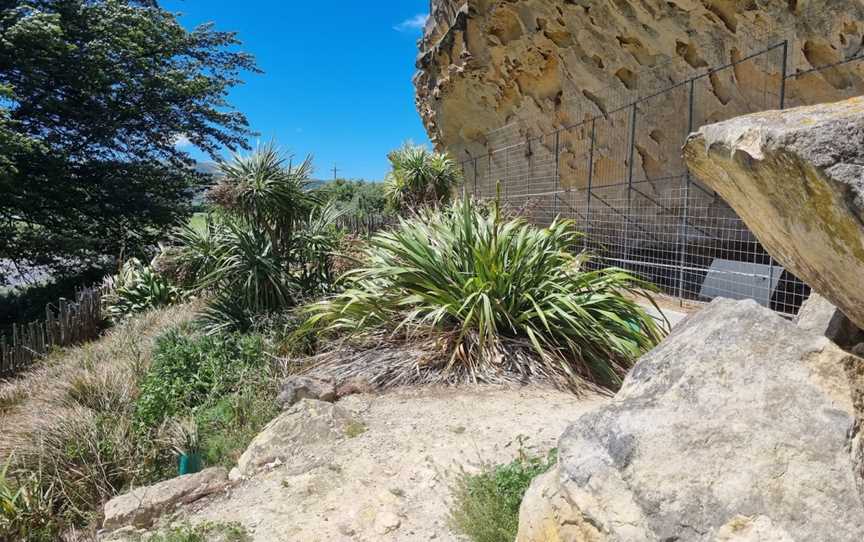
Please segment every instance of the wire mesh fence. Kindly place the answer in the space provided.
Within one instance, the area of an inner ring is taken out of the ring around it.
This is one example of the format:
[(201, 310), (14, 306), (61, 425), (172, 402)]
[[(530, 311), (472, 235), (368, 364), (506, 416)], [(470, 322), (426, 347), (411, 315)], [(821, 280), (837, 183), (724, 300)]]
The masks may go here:
[(795, 315), (810, 289), (773, 259), (734, 211), (716, 194), (689, 174), (680, 152), (688, 134), (704, 125), (755, 112), (807, 104), (804, 93), (797, 93), (790, 82), (804, 78), (833, 78), (834, 87), (848, 89), (849, 97), (861, 90), (863, 52), (816, 69), (803, 69), (799, 57), (807, 46), (785, 40), (745, 55), (732, 53), (728, 64), (703, 71), (686, 80), (653, 92), (642, 92), (629, 102), (588, 117), (583, 122), (537, 137), (519, 140), (519, 130), (509, 126), (487, 135), (489, 153), (462, 163), (466, 192), (480, 198), (493, 198), (499, 190), (502, 201), (538, 225), (547, 225), (556, 217), (571, 219), (585, 233), (581, 248), (594, 254), (595, 265), (621, 267), (638, 274), (684, 302), (705, 302), (717, 297), (750, 298), (781, 313)]

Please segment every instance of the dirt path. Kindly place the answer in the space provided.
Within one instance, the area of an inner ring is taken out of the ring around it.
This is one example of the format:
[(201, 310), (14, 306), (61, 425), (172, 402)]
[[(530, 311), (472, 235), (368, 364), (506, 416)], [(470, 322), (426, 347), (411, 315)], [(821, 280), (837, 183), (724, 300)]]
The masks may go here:
[(399, 391), (379, 396), (350, 396), (337, 404), (363, 420), (357, 435), (329, 445), (318, 466), (299, 468), (290, 461), (247, 480), (232, 489), (231, 493), (197, 505), (183, 515), (195, 524), (202, 521), (239, 522), (245, 526), (255, 541), (267, 542), (460, 540), (448, 527), (448, 498), (453, 477), (461, 469), (475, 472), (482, 463), (505, 463), (517, 456), (520, 435), (528, 437), (525, 448), (538, 455), (551, 449), (566, 426), (582, 413), (607, 399), (594, 396), (580, 398), (548, 389), (531, 387), (515, 390), (492, 388)]

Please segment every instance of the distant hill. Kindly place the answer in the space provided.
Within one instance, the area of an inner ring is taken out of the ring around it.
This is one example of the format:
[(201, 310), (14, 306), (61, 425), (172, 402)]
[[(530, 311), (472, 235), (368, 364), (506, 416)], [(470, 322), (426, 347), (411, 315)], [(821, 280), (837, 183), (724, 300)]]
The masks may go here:
[(211, 174), (216, 174), (218, 170), (217, 165), (213, 162), (198, 162), (195, 167), (195, 170), (200, 173)]
[(331, 180), (310, 179), (308, 182), (308, 190), (315, 190), (319, 189), (334, 181)]

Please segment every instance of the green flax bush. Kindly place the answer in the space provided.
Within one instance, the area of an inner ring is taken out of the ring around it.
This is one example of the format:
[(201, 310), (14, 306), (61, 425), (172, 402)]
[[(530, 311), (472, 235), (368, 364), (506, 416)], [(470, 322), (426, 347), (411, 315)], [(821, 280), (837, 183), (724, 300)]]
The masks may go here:
[[(664, 331), (634, 299), (652, 287), (621, 269), (589, 267), (588, 255), (573, 253), (579, 237), (571, 221), (557, 220), (545, 228), (536, 227), (519, 218), (505, 219), (496, 204), (487, 206), (463, 199), (447, 207), (423, 210), (413, 219), (403, 219), (397, 227), (374, 236), (366, 249), (361, 266), (344, 276), (344, 291), (309, 307), (310, 323), (334, 331), (358, 335), (383, 330), (408, 337), (435, 336), (446, 345), (447, 359), (440, 369), (444, 380), (493, 381), (500, 372), (517, 374), (520, 380), (538, 378), (552, 380), (564, 387), (576, 387), (585, 382), (615, 388), (635, 359), (659, 341)], [(403, 369), (418, 372), (416, 366)]]

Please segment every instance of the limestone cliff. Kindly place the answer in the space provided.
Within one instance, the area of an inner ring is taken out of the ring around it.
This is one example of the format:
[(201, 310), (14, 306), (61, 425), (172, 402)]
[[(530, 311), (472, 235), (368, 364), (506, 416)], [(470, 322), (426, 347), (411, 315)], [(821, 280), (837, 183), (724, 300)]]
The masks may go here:
[[(420, 45), (415, 82), (417, 106), (430, 136), (439, 148), (449, 150), (459, 160), (486, 154), (489, 132), (514, 123), (517, 138), (540, 135), (604, 112), (716, 66), (738, 61), (755, 51), (788, 39), (787, 72), (802, 74), (787, 81), (787, 106), (844, 98), (864, 91), (861, 62), (805, 75), (807, 70), (864, 53), (864, 1), (852, 0), (433, 0), (431, 17)], [(705, 90), (699, 94), (699, 124), (777, 106), (777, 90), (782, 56), (779, 49), (759, 60), (705, 78)], [(646, 175), (678, 151), (683, 138), (675, 134), (667, 148), (649, 141), (639, 149), (637, 168)], [(664, 119), (679, 118), (686, 109), (686, 100), (680, 99), (663, 114), (657, 114), (640, 131), (664, 139)]]

